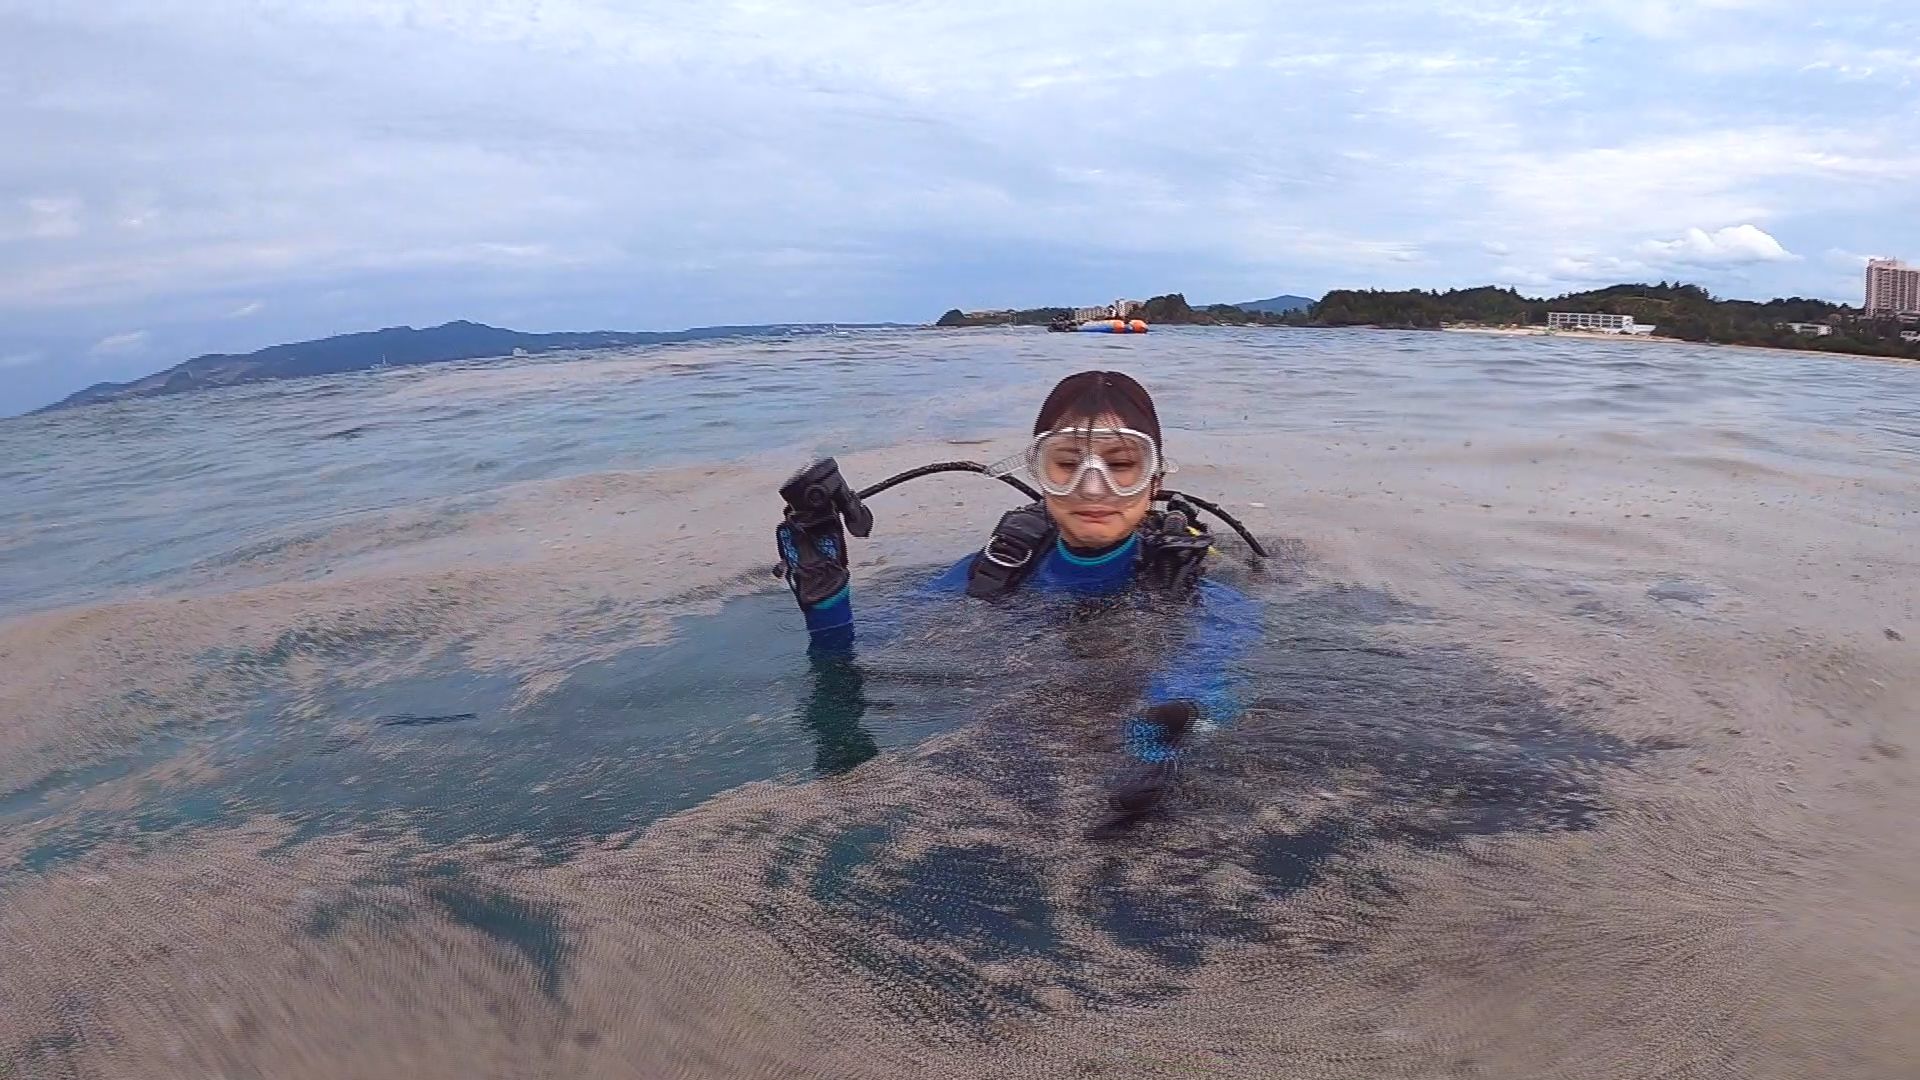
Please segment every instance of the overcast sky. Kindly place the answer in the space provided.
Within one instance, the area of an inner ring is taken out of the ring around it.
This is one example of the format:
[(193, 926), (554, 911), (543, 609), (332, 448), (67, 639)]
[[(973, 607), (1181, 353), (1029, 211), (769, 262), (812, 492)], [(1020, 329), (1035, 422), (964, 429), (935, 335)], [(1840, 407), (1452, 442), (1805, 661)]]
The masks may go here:
[(1509, 284), (1534, 293), (1638, 279), (1684, 278), (1733, 296), (1814, 295), (1857, 303), (1866, 255), (1920, 256), (1920, 5), (1762, 0), (1581, 0), (1564, 3), (1219, 2), (559, 0), (0, 0), (0, 413), (36, 406), (92, 382), (142, 375), (190, 356), (381, 326), (468, 318), (524, 329), (658, 329), (727, 322), (933, 319), (945, 308), (1080, 303), (1177, 290), (1202, 303), (1336, 288)]

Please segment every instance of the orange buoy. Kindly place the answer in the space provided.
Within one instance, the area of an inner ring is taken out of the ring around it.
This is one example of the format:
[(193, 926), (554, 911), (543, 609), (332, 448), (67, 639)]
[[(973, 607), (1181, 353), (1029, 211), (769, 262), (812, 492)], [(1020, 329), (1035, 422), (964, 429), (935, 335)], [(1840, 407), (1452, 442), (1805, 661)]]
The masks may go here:
[(1114, 318), (1110, 319), (1092, 320), (1081, 324), (1076, 328), (1080, 332), (1125, 334), (1146, 332), (1148, 327), (1144, 320), (1135, 319), (1130, 321), (1123, 318)]

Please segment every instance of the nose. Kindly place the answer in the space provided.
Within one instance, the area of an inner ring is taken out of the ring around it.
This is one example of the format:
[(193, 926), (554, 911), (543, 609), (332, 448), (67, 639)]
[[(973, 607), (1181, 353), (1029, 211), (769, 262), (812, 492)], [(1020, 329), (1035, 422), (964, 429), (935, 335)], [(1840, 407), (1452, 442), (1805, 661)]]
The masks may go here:
[(1117, 495), (1102, 468), (1089, 466), (1083, 472), (1075, 489), (1075, 494), (1086, 497), (1095, 498), (1105, 495)]

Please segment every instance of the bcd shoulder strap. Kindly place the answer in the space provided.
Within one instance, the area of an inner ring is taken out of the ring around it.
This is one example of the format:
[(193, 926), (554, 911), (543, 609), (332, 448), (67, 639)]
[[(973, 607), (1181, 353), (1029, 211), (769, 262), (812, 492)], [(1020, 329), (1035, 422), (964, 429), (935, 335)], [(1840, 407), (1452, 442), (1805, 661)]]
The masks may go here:
[[(1014, 593), (1034, 571), (1057, 539), (1057, 530), (1040, 502), (1005, 512), (987, 542), (969, 566), (966, 593), (973, 598), (996, 599)], [(1173, 502), (1164, 510), (1155, 510), (1141, 530), (1140, 581), (1150, 588), (1178, 598), (1191, 595), (1205, 571), (1205, 560), (1214, 543), (1207, 529), (1184, 503)]]
[(994, 599), (1013, 593), (1038, 566), (1054, 543), (1057, 533), (1042, 504), (1035, 503), (1006, 512), (995, 527), (986, 545), (974, 558), (968, 572), (967, 595), (977, 598)]

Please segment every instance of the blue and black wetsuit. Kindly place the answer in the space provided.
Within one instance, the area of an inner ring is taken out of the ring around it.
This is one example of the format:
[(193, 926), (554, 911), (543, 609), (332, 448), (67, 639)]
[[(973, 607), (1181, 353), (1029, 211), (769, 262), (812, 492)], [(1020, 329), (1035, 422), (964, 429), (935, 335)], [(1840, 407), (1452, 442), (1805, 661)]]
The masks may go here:
[[(1169, 611), (1169, 617), (1191, 620), (1180, 640), (1147, 680), (1139, 711), (1127, 724), (1125, 743), (1130, 756), (1147, 765), (1171, 765), (1177, 757), (1187, 723), (1172, 726), (1164, 719), (1171, 711), (1216, 725), (1228, 723), (1238, 714), (1236, 662), (1261, 634), (1261, 615), (1258, 603), (1231, 587), (1201, 579), (1190, 600)], [(1076, 554), (1058, 539), (1020, 586), (1021, 593), (1070, 597), (1093, 597), (1119, 595), (1136, 586), (1143, 546), (1137, 534), (1112, 549), (1089, 557)], [(802, 607), (816, 660), (830, 660), (850, 655), (857, 634), (849, 586), (819, 603)], [(922, 588), (921, 595), (965, 595), (974, 556), (968, 555)]]

